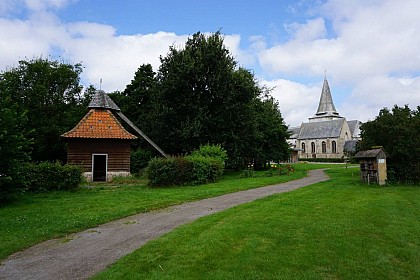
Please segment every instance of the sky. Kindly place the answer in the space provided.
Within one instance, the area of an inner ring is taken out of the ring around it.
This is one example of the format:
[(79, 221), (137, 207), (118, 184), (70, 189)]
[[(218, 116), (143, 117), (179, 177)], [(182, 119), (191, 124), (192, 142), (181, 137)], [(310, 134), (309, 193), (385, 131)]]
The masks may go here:
[(416, 0), (244, 0), (153, 0), (0, 0), (0, 71), (6, 71), (18, 65), (18, 61), (42, 57), (73, 64), (81, 62), (84, 68), (81, 78), (82, 84), (86, 87), (91, 84), (98, 88), (102, 79), (101, 88), (107, 92), (123, 91), (133, 78), (140, 65), (150, 63), (156, 72), (160, 64), (159, 57), (167, 54), (171, 45), (181, 49), (188, 37), (197, 32), (208, 33), (219, 31), (225, 36), (224, 43), (240, 66), (251, 70), (259, 83), (272, 89), (272, 94), (279, 103), (280, 110), (287, 125), (298, 126), (316, 113), (325, 75), (329, 83), (335, 106), (338, 112), (349, 120), (357, 119), (363, 122), (373, 120), (382, 108), (407, 105), (413, 110), (420, 105), (420, 1)]

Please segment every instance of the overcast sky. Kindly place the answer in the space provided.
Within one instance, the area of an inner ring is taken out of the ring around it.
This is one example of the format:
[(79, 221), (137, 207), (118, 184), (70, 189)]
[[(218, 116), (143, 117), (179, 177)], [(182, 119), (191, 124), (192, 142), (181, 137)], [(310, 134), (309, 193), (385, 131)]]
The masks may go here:
[(306, 121), (316, 112), (322, 87), (325, 70), (336, 107), (339, 113), (348, 119), (373, 120), (381, 108), (408, 105), (414, 110), (420, 103), (420, 0), (333, 0), (329, 1), (231, 0), (153, 0), (0, 0), (0, 71), (16, 66), (19, 60), (41, 57), (64, 60), (69, 63), (82, 62), (84, 69), (82, 81), (85, 86), (92, 84), (98, 87), (100, 79), (104, 79), (101, 87), (106, 91), (124, 90), (141, 64), (150, 63), (156, 72), (159, 66), (159, 56), (167, 54), (171, 45), (182, 47), (189, 36), (198, 31), (206, 33), (220, 30), (225, 36), (225, 43), (240, 65), (253, 71), (260, 83), (274, 89), (272, 94), (278, 101), (286, 124), (294, 126)]

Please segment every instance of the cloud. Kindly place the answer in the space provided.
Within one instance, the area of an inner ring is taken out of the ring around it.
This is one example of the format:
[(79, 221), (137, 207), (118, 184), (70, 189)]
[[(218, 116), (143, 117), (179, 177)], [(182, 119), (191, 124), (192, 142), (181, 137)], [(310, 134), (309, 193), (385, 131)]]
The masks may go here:
[(316, 112), (322, 88), (322, 83), (314, 85), (307, 85), (283, 79), (279, 79), (275, 80), (261, 80), (261, 83), (272, 89), (271, 95), (279, 102), (279, 107), (286, 124), (293, 126), (298, 126), (303, 122), (307, 122), (309, 117), (313, 116)]
[[(420, 2), (415, 0), (399, 1), (387, 0), (361, 1), (331, 0), (318, 7), (318, 11), (314, 14), (315, 18), (304, 23), (292, 23), (284, 26), (293, 39), (286, 42), (262, 49), (258, 53), (258, 59), (263, 72), (262, 76), (270, 77), (284, 75), (298, 80), (316, 77), (323, 77), (324, 69), (328, 69), (328, 77), (334, 79), (335, 84), (340, 84), (351, 89), (342, 96), (333, 96), (334, 100), (343, 100), (335, 106), (341, 109), (340, 114), (349, 118), (366, 120), (371, 119), (384, 107), (391, 107), (395, 104), (400, 106), (407, 104), (414, 109), (420, 102), (419, 74), (420, 70), (420, 54), (418, 50), (420, 43), (420, 29), (417, 24), (420, 7)], [(308, 116), (302, 116), (302, 122)], [(327, 29), (327, 23), (332, 27)]]
[[(283, 25), (290, 39), (273, 42), (262, 33), (244, 39), (240, 34), (225, 34), (225, 44), (241, 66), (258, 71), (257, 75), (261, 83), (274, 88), (272, 94), (279, 101), (282, 114), (287, 124), (298, 125), (316, 112), (322, 85), (323, 76), (326, 69), (336, 107), (340, 114), (350, 119), (368, 120), (374, 118), (381, 108), (407, 104), (413, 108), (420, 104), (420, 54), (418, 50), (420, 43), (420, 29), (417, 25), (420, 2), (416, 0), (395, 1), (391, 0), (356, 1), (338, 0), (330, 0), (308, 6), (310, 18)], [(92, 22), (62, 22), (56, 12), (77, 0), (1, 0), (0, 5), (0, 38), (6, 38), (0, 41), (0, 69), (16, 66), (18, 60), (42, 56), (62, 57), (66, 62), (75, 63), (81, 62), (84, 67), (82, 82), (86, 85), (93, 84), (99, 87), (99, 79), (103, 80), (102, 88), (107, 91), (123, 90), (133, 77), (136, 70), (142, 63), (151, 63), (156, 72), (160, 64), (159, 57), (166, 55), (171, 45), (182, 47), (189, 36), (163, 31), (147, 34), (117, 35), (114, 26)]]
[[(178, 35), (172, 32), (158, 32), (150, 34), (117, 35), (114, 27), (108, 25), (89, 22), (78, 22), (62, 23), (50, 9), (59, 9), (71, 1), (57, 0), (43, 1), (39, 0), (27, 1), (25, 7), (33, 12), (25, 19), (12, 19), (0, 18), (0, 37), (9, 39), (0, 43), (0, 67), (4, 69), (15, 66), (18, 60), (36, 57), (46, 57), (51, 56), (54, 60), (58, 55), (70, 63), (82, 62), (84, 69), (81, 78), (85, 86), (92, 84), (98, 87), (101, 78), (103, 82), (102, 88), (106, 91), (124, 90), (134, 76), (135, 72), (141, 64), (151, 64), (156, 72), (160, 64), (159, 57), (167, 54), (170, 46), (182, 47), (189, 35)], [(245, 62), (254, 59), (242, 50), (239, 45), (241, 39), (239, 35), (225, 35), (225, 44), (236, 58)]]

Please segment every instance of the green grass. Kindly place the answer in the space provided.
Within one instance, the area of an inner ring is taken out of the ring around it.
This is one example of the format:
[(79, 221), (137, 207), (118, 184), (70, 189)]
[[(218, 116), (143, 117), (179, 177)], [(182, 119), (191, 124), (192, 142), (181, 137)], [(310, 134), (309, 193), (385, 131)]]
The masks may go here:
[(360, 185), (357, 169), (332, 169), (327, 172), (333, 178), (328, 181), (286, 193), (275, 195), (202, 218), (195, 222), (180, 227), (156, 240), (149, 242), (143, 247), (119, 261), (109, 269), (99, 274), (95, 279), (420, 279), (420, 188), (405, 186), (380, 187), (376, 185)]
[(72, 192), (56, 192), (32, 194), (27, 192), (16, 202), (0, 207), (0, 260), (13, 253), (35, 244), (48, 239), (65, 236), (70, 233), (89, 228), (115, 219), (134, 214), (153, 210), (190, 201), (270, 184), (279, 183), (303, 177), (308, 169), (327, 167), (329, 165), (303, 164), (297, 164), (295, 172), (288, 176), (253, 178), (247, 178), (239, 179), (239, 173), (228, 172), (220, 182), (206, 185), (156, 189), (147, 187), (146, 181), (132, 178), (126, 179), (120, 178), (111, 184), (95, 184), (93, 189), (82, 188)]

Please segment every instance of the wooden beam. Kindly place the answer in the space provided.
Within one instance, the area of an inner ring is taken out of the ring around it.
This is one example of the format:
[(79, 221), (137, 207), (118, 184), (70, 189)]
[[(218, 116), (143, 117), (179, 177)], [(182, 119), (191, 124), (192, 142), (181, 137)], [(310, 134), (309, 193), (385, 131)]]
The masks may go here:
[(169, 158), (169, 156), (155, 143), (149, 138), (148, 138), (146, 134), (145, 134), (136, 126), (120, 111), (116, 111), (116, 112), (118, 115), (119, 116), (143, 138), (150, 144), (166, 158)]

